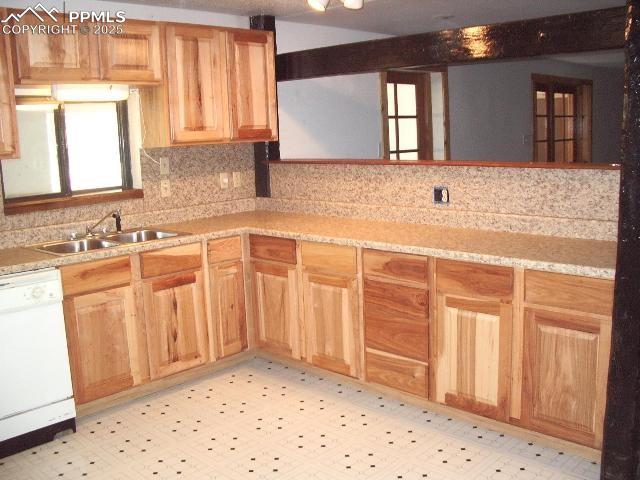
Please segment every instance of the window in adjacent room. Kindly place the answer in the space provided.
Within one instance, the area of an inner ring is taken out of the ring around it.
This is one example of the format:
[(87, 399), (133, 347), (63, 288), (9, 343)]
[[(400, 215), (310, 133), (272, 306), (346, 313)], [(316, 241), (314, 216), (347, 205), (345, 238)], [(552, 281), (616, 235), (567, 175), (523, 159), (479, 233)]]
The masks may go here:
[(447, 95), (447, 80), (446, 71), (390, 71), (382, 74), (383, 145), (385, 158), (392, 160), (441, 160), (448, 159)]
[(534, 141), (533, 162), (564, 163), (591, 162), (592, 89), (592, 81), (586, 80), (533, 74), (532, 79), (533, 91), (534, 129), (533, 135)]

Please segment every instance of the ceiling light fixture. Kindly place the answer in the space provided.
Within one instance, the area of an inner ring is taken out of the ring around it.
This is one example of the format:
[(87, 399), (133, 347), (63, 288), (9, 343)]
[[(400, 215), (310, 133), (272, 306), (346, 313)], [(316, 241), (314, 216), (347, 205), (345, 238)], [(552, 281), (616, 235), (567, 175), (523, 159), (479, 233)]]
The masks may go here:
[(364, 0), (343, 0), (343, 4), (345, 8), (353, 10), (358, 10), (363, 8), (364, 4)]
[(329, 0), (307, 0), (308, 5), (313, 9), (317, 11), (324, 12), (329, 4)]
[[(313, 9), (317, 11), (324, 12), (327, 8), (331, 0), (307, 0), (308, 5)], [(363, 8), (364, 4), (364, 0), (341, 0), (345, 8), (352, 10), (358, 10)]]

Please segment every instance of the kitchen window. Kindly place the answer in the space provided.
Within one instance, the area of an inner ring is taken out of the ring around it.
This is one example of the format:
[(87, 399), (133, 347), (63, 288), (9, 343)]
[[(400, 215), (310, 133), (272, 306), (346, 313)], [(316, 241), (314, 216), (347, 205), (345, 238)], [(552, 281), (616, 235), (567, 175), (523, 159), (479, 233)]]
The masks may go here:
[(533, 90), (534, 126), (534, 143), (533, 162), (564, 163), (591, 162), (592, 82), (588, 80), (540, 75), (533, 74), (532, 78)]
[(34, 97), (17, 97), (17, 115), (20, 140), (20, 159), (2, 160), (2, 178), (5, 213), (21, 213), (27, 209), (59, 208), (65, 204), (59, 202), (72, 199), (74, 204), (93, 203), (140, 195), (138, 190), (135, 195), (126, 194), (133, 191), (127, 101), (117, 101), (57, 102), (50, 98)]
[(382, 74), (382, 97), (384, 158), (392, 160), (448, 160), (447, 77), (446, 71), (435, 71), (390, 71)]

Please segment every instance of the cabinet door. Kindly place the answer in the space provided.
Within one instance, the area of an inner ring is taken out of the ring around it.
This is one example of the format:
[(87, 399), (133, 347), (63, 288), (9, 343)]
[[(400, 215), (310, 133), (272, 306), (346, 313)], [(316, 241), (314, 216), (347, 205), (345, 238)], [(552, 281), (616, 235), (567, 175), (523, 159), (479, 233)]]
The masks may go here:
[(597, 448), (601, 448), (609, 358), (611, 329), (610, 320), (600, 320), (585, 315), (564, 313), (531, 308), (525, 310), (523, 422), (526, 426), (545, 433)]
[(229, 140), (229, 124), (228, 97), (226, 73), (226, 55), (225, 32), (210, 28), (173, 25), (167, 25), (166, 30), (168, 86), (168, 95), (171, 137), (171, 143), (199, 143)]
[(504, 421), (508, 420), (509, 390), (511, 351), (510, 342), (512, 315), (512, 304), (493, 300), (481, 300), (465, 298), (439, 293), (437, 301), (438, 359), (438, 373), (437, 380), (438, 400), (450, 405), (481, 415)]
[(201, 270), (171, 275), (144, 281), (143, 291), (147, 339), (149, 353), (150, 373), (152, 379), (166, 376), (202, 364), (206, 361), (207, 337), (202, 275)]
[(18, 138), (16, 114), (15, 99), (11, 66), (11, 55), (9, 45), (9, 35), (4, 35), (0, 40), (0, 158), (10, 158), (18, 156)]
[[(98, 78), (98, 51), (97, 36), (88, 34), (80, 34), (77, 27), (76, 33), (51, 35), (35, 33), (26, 33), (15, 36), (17, 77), (15, 83), (26, 83), (80, 81)], [(29, 14), (21, 18), (20, 25), (60, 25), (47, 16), (42, 23), (34, 16)]]
[(358, 346), (359, 341), (357, 317), (358, 313), (357, 294), (357, 283), (355, 279), (305, 272), (303, 276), (303, 288), (304, 322), (307, 339), (307, 360), (316, 366), (346, 375), (356, 376), (358, 372)]
[(277, 130), (277, 109), (273, 34), (269, 32), (253, 31), (255, 32), (230, 32), (228, 38), (229, 87), (230, 99), (232, 138), (239, 140), (276, 140), (278, 135)]
[(211, 295), (213, 307), (213, 313), (218, 333), (220, 356), (224, 357), (237, 353), (247, 348), (247, 340), (243, 270), (241, 260), (230, 264), (215, 265), (211, 266)]
[(298, 299), (295, 266), (257, 262), (253, 266), (254, 298), (254, 317), (256, 321), (258, 337), (257, 342), (259, 346), (275, 352), (296, 358), (300, 357), (299, 331), (298, 324)]
[(78, 404), (97, 399), (127, 389), (140, 381), (139, 362), (137, 343), (136, 314), (134, 295), (132, 287), (128, 286), (96, 293), (67, 298), (64, 302), (65, 317), (75, 398)]
[(139, 84), (159, 83), (162, 79), (162, 67), (160, 50), (161, 46), (160, 37), (160, 26), (156, 23), (139, 22), (128, 20), (123, 24), (124, 32), (116, 35), (99, 35), (99, 50), (101, 79), (122, 82), (127, 82)]

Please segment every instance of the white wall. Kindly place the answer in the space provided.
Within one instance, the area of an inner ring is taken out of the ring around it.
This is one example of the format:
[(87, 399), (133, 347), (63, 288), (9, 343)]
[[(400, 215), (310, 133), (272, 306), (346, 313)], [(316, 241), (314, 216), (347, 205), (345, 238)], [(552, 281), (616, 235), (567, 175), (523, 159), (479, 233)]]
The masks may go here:
[[(107, 11), (114, 12), (120, 10), (124, 11), (127, 19), (139, 19), (159, 21), (169, 21), (185, 23), (191, 23), (238, 28), (249, 28), (249, 22), (248, 17), (211, 12), (182, 9), (177, 4), (175, 8), (133, 4), (105, 1), (75, 0), (65, 0), (66, 10)], [(23, 8), (37, 4), (32, 0), (2, 0), (2, 6), (16, 8)], [(42, 1), (45, 6), (53, 6), (61, 8), (62, 0)]]
[[(381, 139), (379, 74), (367, 74), (329, 77), (278, 83), (280, 150), (281, 158), (378, 158)], [(276, 21), (278, 53), (314, 48), (386, 37), (380, 34), (336, 28), (299, 24), (283, 21)]]
[(593, 162), (614, 163), (619, 162), (620, 130), (622, 116), (623, 88), (622, 72), (548, 60), (516, 60), (449, 67), (449, 99), (451, 154), (452, 160), (477, 160), (532, 161), (533, 143), (523, 141), (523, 135), (531, 136), (533, 132), (532, 117), (531, 74), (536, 73), (589, 79), (593, 79)]

